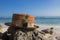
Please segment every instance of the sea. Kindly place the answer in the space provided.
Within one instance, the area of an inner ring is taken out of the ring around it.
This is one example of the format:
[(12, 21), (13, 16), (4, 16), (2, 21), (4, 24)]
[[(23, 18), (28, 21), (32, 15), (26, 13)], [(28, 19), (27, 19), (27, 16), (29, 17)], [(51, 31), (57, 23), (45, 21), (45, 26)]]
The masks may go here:
[[(41, 28), (39, 29), (51, 28), (52, 27), (60, 31), (60, 18), (51, 18), (53, 17), (49, 18), (48, 16), (48, 18), (36, 17), (35, 18), (34, 24), (39, 26)], [(12, 18), (0, 18), (0, 25), (2, 23), (3, 28), (4, 26), (3, 27), (4, 23), (11, 22), (12, 22)]]
[[(60, 24), (60, 18), (42, 18), (36, 17), (34, 23), (37, 24), (54, 24), (52, 25)], [(0, 18), (0, 23), (12, 22), (12, 18)]]

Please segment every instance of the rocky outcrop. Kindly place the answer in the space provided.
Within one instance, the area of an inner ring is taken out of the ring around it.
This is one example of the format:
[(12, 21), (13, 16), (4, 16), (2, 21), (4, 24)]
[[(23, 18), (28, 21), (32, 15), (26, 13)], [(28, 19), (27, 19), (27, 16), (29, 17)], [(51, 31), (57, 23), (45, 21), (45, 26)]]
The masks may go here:
[[(3, 34), (3, 40), (6, 40), (4, 39), (8, 40), (43, 40), (43, 34), (41, 34), (38, 30), (32, 29), (27, 29), (17, 28), (13, 27), (15, 28), (11, 27), (10, 27), (7, 32)], [(7, 38), (8, 38), (9, 39), (7, 39)]]
[(43, 39), (46, 40), (57, 40), (56, 37), (56, 35), (53, 28), (48, 28), (50, 29), (45, 29), (41, 30), (41, 32), (43, 35)]
[[(50, 27), (48, 30), (44, 29), (43, 28), (44, 31), (41, 30), (41, 31), (34, 29), (25, 29), (14, 27), (9, 27), (8, 31), (7, 31), (4, 33), (2, 38), (4, 39), (2, 40), (60, 40), (60, 36), (57, 36), (54, 32), (54, 28), (52, 31)], [(53, 34), (50, 33), (51, 31), (52, 33)]]

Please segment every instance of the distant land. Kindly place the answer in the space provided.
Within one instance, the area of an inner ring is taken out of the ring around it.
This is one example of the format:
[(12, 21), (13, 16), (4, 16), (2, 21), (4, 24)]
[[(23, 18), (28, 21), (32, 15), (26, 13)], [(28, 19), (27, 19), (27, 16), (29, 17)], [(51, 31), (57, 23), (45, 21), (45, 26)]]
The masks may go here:
[(59, 17), (55, 17), (51, 16), (52, 17), (48, 16), (46, 17), (34, 17), (37, 19), (45, 19), (43, 18), (48, 19), (60, 19), (60, 15)]
[[(49, 16), (45, 17), (41, 17), (38, 16), (34, 18), (37, 19), (45, 19), (43, 18), (48, 19), (60, 19), (60, 17), (47, 17)], [(11, 19), (11, 17), (0, 17), (0, 19)]]
[(11, 17), (0, 17), (0, 19), (11, 19)]

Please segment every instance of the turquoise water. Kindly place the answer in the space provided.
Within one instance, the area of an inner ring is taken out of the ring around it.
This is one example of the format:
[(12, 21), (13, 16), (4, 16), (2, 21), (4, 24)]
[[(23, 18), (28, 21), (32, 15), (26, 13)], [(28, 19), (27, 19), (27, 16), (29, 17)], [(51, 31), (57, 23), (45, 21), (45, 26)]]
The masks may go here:
[[(35, 18), (35, 23), (41, 24), (39, 23), (44, 24), (60, 24), (60, 18)], [(13, 20), (10, 18), (3, 18), (1, 19), (0, 17), (0, 23), (12, 22), (11, 21)]]
[(60, 18), (43, 18), (39, 19), (35, 19), (35, 23), (47, 24), (60, 24)]
[(10, 18), (0, 18), (0, 23), (12, 22), (11, 21), (13, 20)]

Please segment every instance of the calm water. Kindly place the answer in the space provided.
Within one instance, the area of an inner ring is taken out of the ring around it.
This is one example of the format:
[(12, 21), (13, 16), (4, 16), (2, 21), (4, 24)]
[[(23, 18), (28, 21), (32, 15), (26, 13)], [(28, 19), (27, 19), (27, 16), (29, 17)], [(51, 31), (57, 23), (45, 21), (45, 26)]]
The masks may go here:
[[(55, 18), (57, 19), (53, 18), (35, 18), (35, 23), (41, 24), (39, 23), (44, 24), (60, 24), (60, 18)], [(13, 20), (11, 18), (7, 18), (3, 19), (0, 18), (0, 23), (11, 22)]]
[(60, 24), (60, 18), (55, 18), (57, 19), (53, 18), (42, 18), (40, 19), (35, 19), (35, 23), (47, 24)]

